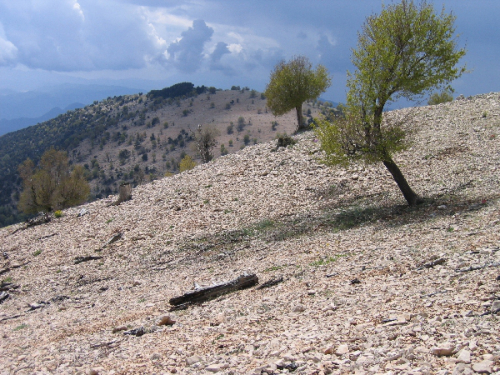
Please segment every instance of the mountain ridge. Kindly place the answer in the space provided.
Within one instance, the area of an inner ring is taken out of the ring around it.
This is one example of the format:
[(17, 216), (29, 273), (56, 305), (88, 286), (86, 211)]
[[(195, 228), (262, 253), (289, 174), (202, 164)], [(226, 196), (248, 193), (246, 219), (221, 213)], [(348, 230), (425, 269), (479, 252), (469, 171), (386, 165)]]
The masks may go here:
[[(79, 109), (67, 112), (43, 123), (0, 136), (0, 225), (6, 225), (26, 218), (16, 213), (15, 207), (21, 185), (16, 168), (29, 156), (36, 164), (44, 151), (52, 147), (66, 151), (72, 163), (85, 165), (87, 176), (91, 182), (93, 199), (116, 193), (121, 182), (130, 182), (134, 185), (163, 176), (166, 172), (177, 173), (180, 160), (188, 153), (197, 160), (196, 153), (192, 147), (192, 132), (200, 124), (213, 124), (219, 129), (218, 145), (214, 152), (216, 157), (222, 154), (234, 152), (247, 145), (272, 139), (279, 133), (287, 132), (291, 134), (295, 129), (292, 112), (276, 119), (267, 108), (265, 98), (257, 91), (246, 88), (235, 90), (211, 90), (216, 94), (204, 93), (177, 98), (139, 94), (110, 97)], [(331, 107), (319, 103), (304, 103), (304, 115), (309, 119), (322, 111), (329, 111)]]

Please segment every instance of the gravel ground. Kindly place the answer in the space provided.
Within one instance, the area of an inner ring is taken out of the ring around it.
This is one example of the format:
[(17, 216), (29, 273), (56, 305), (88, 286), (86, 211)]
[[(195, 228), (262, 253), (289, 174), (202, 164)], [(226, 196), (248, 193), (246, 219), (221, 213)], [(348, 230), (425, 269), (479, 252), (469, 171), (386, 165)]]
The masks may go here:
[[(444, 104), (390, 112), (390, 116), (402, 116), (412, 110), (411, 148), (394, 156), (410, 184), (427, 202), (410, 209), (384, 166), (357, 164), (346, 168), (329, 168), (318, 162), (322, 155), (312, 132), (298, 135), (294, 146), (276, 149), (276, 142), (255, 145), (178, 175), (134, 188), (133, 199), (118, 206), (109, 206), (116, 196), (63, 211), (63, 216), (43, 225), (26, 228), (22, 224), (0, 229), (0, 300), (0, 374), (198, 374), (209, 373), (232, 374), (455, 374), (500, 373), (500, 192), (500, 93), (489, 93)], [(191, 290), (229, 281), (245, 273), (256, 273), (260, 284), (274, 280), (277, 284), (261, 289), (251, 287), (176, 311), (170, 311), (169, 299)]]

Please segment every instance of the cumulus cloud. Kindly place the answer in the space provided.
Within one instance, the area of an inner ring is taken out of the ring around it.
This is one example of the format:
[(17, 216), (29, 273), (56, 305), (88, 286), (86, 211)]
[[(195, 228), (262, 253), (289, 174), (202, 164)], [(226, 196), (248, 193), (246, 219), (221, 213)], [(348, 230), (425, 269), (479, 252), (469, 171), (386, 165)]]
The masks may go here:
[(201, 66), (204, 54), (203, 53), (205, 43), (209, 41), (214, 33), (214, 29), (206, 25), (205, 21), (201, 20), (195, 20), (192, 27), (181, 33), (182, 38), (170, 44), (167, 49), (168, 55), (168, 61), (170, 62), (179, 70), (186, 73), (191, 73), (196, 71)]
[(223, 64), (221, 61), (222, 57), (227, 54), (231, 56), (231, 52), (227, 43), (223, 42), (218, 42), (214, 50), (210, 56), (210, 69), (214, 71), (222, 71), (225, 75), (232, 76), (236, 74), (235, 69), (231, 66), (227, 64)]
[(21, 1), (0, 0), (0, 21), (3, 25), (7, 38), (3, 38), (1, 55), (3, 56), (8, 52), (11, 59), (15, 56), (15, 62), (30, 68), (54, 71), (86, 71), (100, 69), (121, 69), (136, 68), (145, 66), (145, 55), (157, 53), (153, 38), (149, 35), (146, 21), (141, 18), (141, 12), (134, 6), (123, 4), (118, 7), (114, 1), (105, 2), (96, 0), (79, 1), (75, 0)]
[(0, 22), (0, 66), (3, 66), (11, 64), (14, 62), (17, 55), (18, 50), (16, 46), (11, 42), (7, 40), (4, 32), (3, 26)]

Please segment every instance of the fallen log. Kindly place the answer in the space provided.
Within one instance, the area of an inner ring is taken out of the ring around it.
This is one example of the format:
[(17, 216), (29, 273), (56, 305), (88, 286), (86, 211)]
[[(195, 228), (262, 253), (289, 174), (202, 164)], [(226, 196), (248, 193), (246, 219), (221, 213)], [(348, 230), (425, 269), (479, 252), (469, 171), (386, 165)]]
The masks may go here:
[(170, 310), (175, 310), (180, 308), (184, 308), (191, 304), (198, 303), (214, 299), (224, 294), (251, 287), (258, 284), (258, 278), (254, 273), (249, 275), (242, 275), (233, 281), (203, 288), (196, 289), (196, 290), (187, 292), (180, 296), (171, 298), (169, 301), (170, 305), (175, 306)]
[(102, 259), (104, 257), (100, 256), (79, 256), (74, 259), (74, 264), (77, 264), (89, 261)]
[(445, 263), (447, 261), (443, 258), (439, 258), (423, 264), (417, 268), (417, 270), (421, 270), (425, 268), (432, 268), (436, 266), (437, 265), (441, 265)]
[(284, 281), (283, 275), (278, 278), (273, 278), (262, 284), (255, 289), (260, 290), (266, 288), (271, 287), (280, 283)]
[(471, 266), (467, 268), (457, 269), (454, 270), (457, 272), (469, 272), (486, 268), (491, 267), (498, 267), (500, 266), (500, 262), (495, 262), (497, 263), (488, 263), (483, 265), (477, 266)]

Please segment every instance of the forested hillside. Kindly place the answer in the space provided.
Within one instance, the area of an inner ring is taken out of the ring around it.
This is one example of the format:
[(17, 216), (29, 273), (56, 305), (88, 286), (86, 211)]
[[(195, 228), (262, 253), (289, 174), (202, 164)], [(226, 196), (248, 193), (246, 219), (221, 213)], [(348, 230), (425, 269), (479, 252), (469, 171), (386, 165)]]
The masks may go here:
[[(91, 200), (116, 193), (120, 182), (131, 182), (134, 186), (163, 176), (167, 173), (178, 173), (180, 160), (188, 154), (199, 163), (199, 157), (193, 145), (193, 132), (199, 124), (214, 124), (219, 131), (218, 144), (214, 151), (215, 157), (237, 151), (248, 145), (270, 140), (280, 133), (293, 133), (296, 127), (293, 112), (277, 119), (268, 110), (264, 96), (254, 90), (233, 86), (231, 90), (221, 90), (214, 87), (195, 86), (191, 83), (185, 82), (160, 90), (154, 90), (146, 94), (140, 93), (133, 95), (111, 97), (83, 108), (70, 111), (51, 120), (0, 137), (0, 225), (4, 226), (26, 219), (16, 209), (21, 183), (17, 170), (20, 163), (29, 158), (37, 163), (44, 152), (51, 148), (67, 151), (71, 164), (83, 164), (92, 187)], [(304, 113), (310, 119), (321, 110), (328, 111), (332, 104), (318, 102), (304, 104)]]

